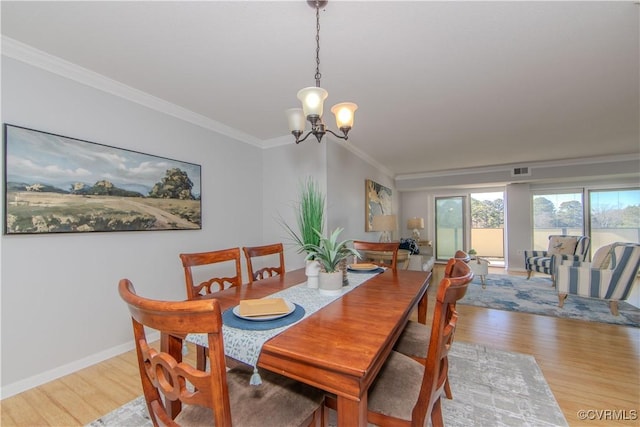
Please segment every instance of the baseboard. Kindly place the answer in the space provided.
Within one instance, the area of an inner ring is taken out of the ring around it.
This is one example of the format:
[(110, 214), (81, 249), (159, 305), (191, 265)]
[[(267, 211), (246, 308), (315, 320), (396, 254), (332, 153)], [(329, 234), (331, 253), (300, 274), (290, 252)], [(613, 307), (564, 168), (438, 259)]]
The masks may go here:
[[(90, 366), (134, 349), (134, 340), (124, 344), (119, 345), (81, 359), (50, 370), (5, 386), (0, 389), (0, 398), (4, 399), (59, 378)], [(146, 334), (149, 341), (155, 341), (160, 339), (159, 331)]]

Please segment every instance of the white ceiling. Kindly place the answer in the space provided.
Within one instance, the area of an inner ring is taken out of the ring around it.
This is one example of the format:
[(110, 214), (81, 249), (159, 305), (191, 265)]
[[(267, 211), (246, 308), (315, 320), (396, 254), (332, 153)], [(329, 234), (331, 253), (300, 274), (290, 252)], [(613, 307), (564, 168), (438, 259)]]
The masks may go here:
[[(329, 91), (324, 118), (329, 128), (336, 130), (329, 106), (342, 101), (354, 101), (360, 106), (348, 142), (396, 175), (456, 169), (639, 152), (640, 92), (640, 6), (634, 1), (505, 2), (347, 1), (332, 0), (321, 13), (320, 50), (322, 86)], [(315, 11), (303, 1), (107, 2), (1, 1), (1, 34), (211, 119), (248, 135), (245, 140), (267, 146), (289, 140), (284, 110), (298, 105), (296, 94), (300, 88), (315, 85)], [(309, 138), (304, 144), (317, 144)]]

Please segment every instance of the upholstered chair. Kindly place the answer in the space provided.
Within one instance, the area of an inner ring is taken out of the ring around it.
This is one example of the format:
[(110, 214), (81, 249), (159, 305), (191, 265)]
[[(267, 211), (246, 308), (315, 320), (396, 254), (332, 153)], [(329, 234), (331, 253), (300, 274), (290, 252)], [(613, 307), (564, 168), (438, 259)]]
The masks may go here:
[(559, 307), (563, 307), (564, 302), (569, 294), (609, 301), (610, 310), (613, 315), (618, 315), (618, 301), (627, 299), (637, 278), (640, 265), (640, 245), (635, 243), (626, 243), (618, 242), (598, 248), (591, 263), (575, 261), (564, 260), (558, 255), (554, 255), (556, 268), (555, 274), (559, 300)]
[(553, 285), (555, 286), (554, 272), (555, 272), (553, 255), (561, 255), (560, 259), (574, 261), (585, 261), (590, 245), (590, 238), (586, 236), (554, 235), (550, 235), (548, 248), (546, 251), (528, 250), (524, 250), (525, 268), (528, 271), (527, 280), (532, 276), (534, 272), (543, 273), (551, 276)]

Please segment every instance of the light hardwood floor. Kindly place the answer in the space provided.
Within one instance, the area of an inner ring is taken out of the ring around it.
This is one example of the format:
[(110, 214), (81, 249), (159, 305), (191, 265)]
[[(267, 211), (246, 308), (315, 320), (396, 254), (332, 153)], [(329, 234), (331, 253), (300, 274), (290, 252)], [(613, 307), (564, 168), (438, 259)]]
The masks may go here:
[[(462, 305), (458, 305), (460, 319), (455, 341), (485, 344), (494, 348), (534, 355), (570, 426), (639, 426), (640, 420), (632, 420), (634, 412), (640, 416), (640, 328), (635, 328), (486, 309)], [(1, 401), (1, 426), (82, 426), (142, 394), (135, 355), (132, 351)], [(581, 420), (578, 415), (580, 410), (593, 411), (589, 414), (610, 410), (609, 419)], [(437, 283), (442, 276), (442, 267), (437, 265), (429, 292), (430, 296), (434, 295)], [(492, 269), (491, 273), (504, 273), (502, 269)], [(192, 347), (189, 355), (195, 354)]]

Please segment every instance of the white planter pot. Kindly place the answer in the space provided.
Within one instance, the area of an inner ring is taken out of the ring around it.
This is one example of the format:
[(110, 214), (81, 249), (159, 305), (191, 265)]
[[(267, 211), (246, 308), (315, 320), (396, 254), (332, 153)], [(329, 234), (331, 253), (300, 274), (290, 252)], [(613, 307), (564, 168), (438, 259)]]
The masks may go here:
[(343, 279), (343, 275), (341, 271), (337, 271), (332, 273), (320, 272), (319, 279), (319, 293), (323, 295), (340, 295), (342, 292)]
[(314, 260), (307, 260), (306, 263), (305, 273), (307, 276), (307, 286), (310, 288), (317, 289), (319, 286), (319, 275), (321, 267), (319, 262)]

